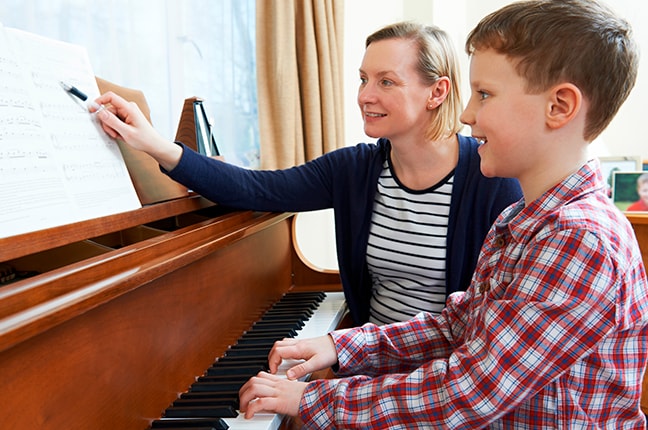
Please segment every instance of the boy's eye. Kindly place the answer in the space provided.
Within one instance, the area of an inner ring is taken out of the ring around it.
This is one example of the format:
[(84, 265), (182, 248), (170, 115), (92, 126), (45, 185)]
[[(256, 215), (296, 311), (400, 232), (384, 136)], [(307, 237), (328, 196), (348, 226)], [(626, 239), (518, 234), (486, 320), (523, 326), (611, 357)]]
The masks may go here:
[(477, 91), (480, 100), (484, 100), (488, 98), (490, 94), (485, 91), (480, 90), (478, 91)]

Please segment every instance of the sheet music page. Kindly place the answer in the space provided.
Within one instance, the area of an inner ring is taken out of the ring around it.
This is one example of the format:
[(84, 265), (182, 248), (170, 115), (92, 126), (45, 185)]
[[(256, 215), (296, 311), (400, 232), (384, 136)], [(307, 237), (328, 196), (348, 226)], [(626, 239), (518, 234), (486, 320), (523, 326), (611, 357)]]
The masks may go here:
[(90, 100), (96, 98), (99, 93), (87, 52), (83, 47), (0, 26), (0, 205), (0, 238), (136, 209), (141, 206), (117, 143), (104, 133), (95, 117), (88, 113), (85, 103), (63, 90), (60, 81), (73, 85), (85, 92)]

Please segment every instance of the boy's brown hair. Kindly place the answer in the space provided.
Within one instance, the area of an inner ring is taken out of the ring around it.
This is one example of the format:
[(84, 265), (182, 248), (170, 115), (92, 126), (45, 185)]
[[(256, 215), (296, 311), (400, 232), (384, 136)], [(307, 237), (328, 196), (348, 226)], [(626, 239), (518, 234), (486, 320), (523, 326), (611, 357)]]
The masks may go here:
[(446, 76), (450, 81), (450, 89), (446, 100), (437, 108), (435, 117), (427, 132), (428, 138), (435, 140), (448, 137), (457, 133), (463, 127), (459, 119), (463, 107), (461, 99), (460, 68), (456, 53), (452, 43), (447, 33), (437, 27), (413, 22), (399, 22), (382, 28), (367, 37), (365, 47), (376, 41), (394, 39), (413, 40), (418, 47), (417, 69), (422, 80), (427, 85), (432, 85), (439, 77)]
[(560, 82), (569, 82), (577, 86), (589, 103), (584, 134), (584, 138), (589, 141), (594, 140), (608, 125), (629, 94), (635, 83), (639, 59), (638, 49), (633, 39), (630, 24), (596, 0), (531, 0), (512, 3), (485, 17), (469, 34), (465, 47), (469, 56), (476, 50), (493, 49), (515, 61), (518, 74), (527, 81), (527, 90), (532, 93), (541, 92)]

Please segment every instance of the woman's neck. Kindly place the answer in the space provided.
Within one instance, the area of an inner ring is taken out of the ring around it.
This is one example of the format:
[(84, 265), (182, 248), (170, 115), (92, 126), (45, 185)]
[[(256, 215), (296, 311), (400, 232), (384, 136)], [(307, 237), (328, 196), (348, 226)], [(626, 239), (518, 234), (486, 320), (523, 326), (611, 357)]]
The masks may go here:
[(436, 184), (450, 173), (456, 166), (458, 162), (459, 147), (456, 135), (436, 141), (418, 142), (392, 142), (392, 147), (390, 155), (391, 163), (394, 173), (402, 184), (411, 189), (418, 190), (426, 189)]

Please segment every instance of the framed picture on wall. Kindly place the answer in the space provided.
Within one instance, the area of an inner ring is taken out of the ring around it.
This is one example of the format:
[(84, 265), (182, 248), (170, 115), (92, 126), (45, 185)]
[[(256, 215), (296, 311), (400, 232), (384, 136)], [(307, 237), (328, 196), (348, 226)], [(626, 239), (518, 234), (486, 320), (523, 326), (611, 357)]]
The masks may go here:
[(639, 156), (601, 156), (603, 157), (598, 157), (600, 162), (603, 177), (606, 181), (608, 185), (608, 196), (612, 197), (613, 179), (613, 174), (616, 172), (632, 172), (641, 171), (643, 167), (642, 158)]
[(648, 171), (641, 171), (627, 172), (615, 171), (613, 173), (612, 196), (614, 204), (622, 211), (635, 212), (648, 212)]

